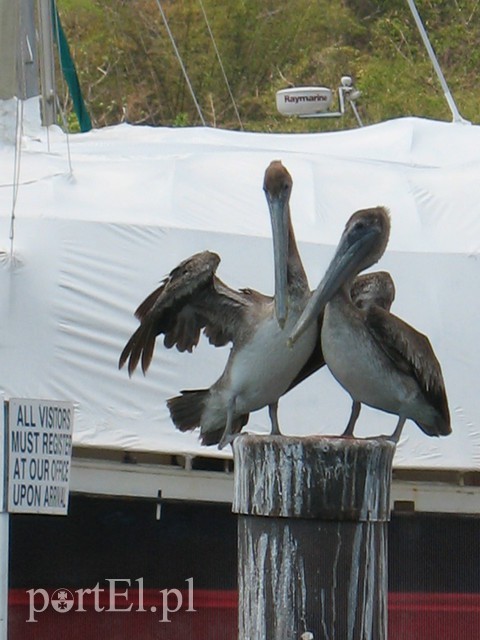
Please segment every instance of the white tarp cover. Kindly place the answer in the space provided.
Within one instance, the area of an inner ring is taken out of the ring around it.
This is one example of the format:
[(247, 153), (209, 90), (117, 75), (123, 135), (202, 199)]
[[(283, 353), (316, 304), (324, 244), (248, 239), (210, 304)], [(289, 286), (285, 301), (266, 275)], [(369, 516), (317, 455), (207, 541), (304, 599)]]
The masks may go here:
[[(395, 456), (396, 467), (464, 469), (480, 469), (480, 127), (406, 118), (346, 132), (286, 135), (232, 132), (205, 128), (156, 128), (122, 125), (68, 137), (54, 126), (48, 131), (36, 124), (36, 101), (25, 103), (20, 154), (14, 152), (16, 102), (0, 102), (0, 390), (6, 396), (74, 401), (76, 409), (74, 443), (78, 445), (133, 450), (229, 455), (199, 446), (196, 434), (180, 434), (172, 426), (164, 401), (182, 389), (208, 387), (221, 373), (229, 350), (214, 348), (204, 339), (193, 355), (165, 349), (159, 339), (152, 366), (145, 378), (139, 371), (131, 378), (117, 367), (119, 353), (138, 324), (132, 313), (139, 303), (179, 261), (204, 248), (218, 252), (222, 258), (217, 274), (230, 285), (272, 293), (273, 277), (270, 221), (262, 187), (264, 170), (272, 159), (281, 159), (293, 176), (292, 213), (295, 230), (312, 287), (320, 280), (349, 216), (357, 209), (382, 204), (391, 210), (392, 230), (388, 250), (376, 268), (390, 271), (398, 290), (392, 311), (429, 336), (444, 371), (454, 434), (441, 440), (427, 437), (409, 420)], [(286, 434), (340, 434), (350, 413), (350, 399), (325, 368), (280, 401), (280, 424)], [(392, 432), (397, 417), (363, 407), (356, 432), (360, 436)], [(270, 427), (266, 409), (251, 415), (248, 430), (266, 433)], [(14, 197), (14, 240), (9, 240)], [(18, 191), (12, 186), (17, 166)]]

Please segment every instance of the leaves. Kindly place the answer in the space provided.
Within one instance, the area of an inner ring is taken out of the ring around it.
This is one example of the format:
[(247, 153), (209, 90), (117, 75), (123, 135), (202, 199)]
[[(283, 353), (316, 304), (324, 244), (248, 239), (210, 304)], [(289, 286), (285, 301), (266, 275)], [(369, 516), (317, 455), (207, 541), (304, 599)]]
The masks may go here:
[[(403, 115), (414, 115), (450, 120), (450, 113), (407, 4), (404, 0), (316, 0), (231, 0), (221, 3), (216, 0), (162, 0), (161, 4), (207, 124), (227, 128), (240, 128), (209, 31), (209, 25), (245, 129), (269, 131), (302, 131), (336, 129), (357, 126), (352, 113), (341, 119), (302, 120), (282, 117), (275, 110), (275, 92), (287, 86), (320, 85), (337, 89), (342, 75), (352, 75), (362, 93), (359, 107), (366, 124)], [(56, 0), (76, 64), (87, 105), (96, 127), (125, 122), (175, 126), (200, 124), (200, 120), (155, 0)], [(461, 113), (471, 121), (480, 120), (480, 108), (476, 95), (476, 75), (480, 60), (480, 0), (457, 0), (442, 4), (434, 0), (417, 0), (417, 6)], [(65, 86), (59, 83), (64, 102), (68, 103)], [(202, 2), (208, 19), (207, 26), (202, 9)]]

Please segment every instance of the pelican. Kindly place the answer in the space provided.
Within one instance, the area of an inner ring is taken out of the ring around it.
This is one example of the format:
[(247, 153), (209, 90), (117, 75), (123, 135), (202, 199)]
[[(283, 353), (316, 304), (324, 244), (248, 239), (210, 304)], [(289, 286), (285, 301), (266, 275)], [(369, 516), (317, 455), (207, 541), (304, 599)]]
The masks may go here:
[[(374, 306), (379, 306), (387, 311), (391, 309), (395, 296), (395, 288), (393, 280), (388, 272), (380, 271), (361, 275), (355, 279), (349, 293), (353, 304), (361, 309), (367, 310)], [(289, 387), (288, 391), (319, 369), (325, 364), (321, 343), (321, 331), (323, 320), (323, 312), (318, 316), (318, 334), (316, 346), (308, 361)], [(353, 402), (350, 418), (342, 436), (352, 436), (355, 424), (359, 416), (361, 407), (360, 403)]]
[[(362, 309), (352, 303), (350, 291), (353, 279), (360, 272), (376, 263), (386, 250), (390, 229), (390, 217), (385, 207), (360, 210), (351, 216), (343, 233), (333, 259), (317, 289), (312, 296), (290, 337), (289, 344), (294, 344), (312, 325), (316, 326), (319, 314), (324, 313), (321, 335), (323, 354), (328, 367), (336, 379), (348, 392), (353, 399), (352, 418), (362, 403), (398, 416), (398, 423), (390, 439), (397, 443), (407, 419), (412, 419), (428, 436), (445, 436), (451, 433), (449, 410), (441, 368), (427, 337), (388, 311), (374, 304), (368, 304)], [(348, 435), (354, 432), (347, 427)]]
[(287, 347), (287, 338), (310, 297), (308, 282), (297, 247), (290, 217), (289, 201), (292, 185), (290, 174), (278, 160), (267, 167), (264, 180), (264, 189), (270, 213), (274, 246), (275, 294), (273, 298), (250, 289), (233, 290), (214, 275), (220, 260), (219, 255), (207, 251), (193, 256), (180, 264), (138, 308), (135, 314), (141, 323), (124, 348), (119, 361), (120, 369), (128, 359), (128, 369), (130, 376), (140, 361), (145, 374), (152, 359), (156, 335), (165, 334), (164, 343), (167, 349), (175, 345), (181, 351), (191, 351), (198, 342), (202, 328), (212, 344), (222, 347), (231, 341), (232, 347), (224, 372), (209, 389), (182, 391), (180, 396), (167, 400), (174, 426), (183, 431), (199, 427), (202, 444), (218, 444), (222, 449), (246, 423), (250, 412), (268, 406), (273, 435), (280, 433), (277, 414), (278, 400), (287, 390), (314, 350), (318, 334), (318, 324), (309, 327), (292, 350)]
[[(126, 344), (119, 361), (120, 368), (128, 361), (128, 371), (131, 376), (141, 360), (143, 373), (147, 371), (152, 359), (157, 335), (163, 334), (165, 347), (191, 352), (198, 343), (202, 330), (213, 346), (233, 344), (223, 375), (208, 389), (188, 390), (167, 401), (172, 421), (179, 430), (186, 431), (200, 427), (200, 437), (203, 445), (219, 444), (220, 449), (229, 443), (248, 421), (250, 412), (268, 406), (272, 434), (280, 434), (277, 414), (279, 398), (325, 364), (319, 339), (322, 316), (292, 351), (286, 347), (287, 337), (310, 297), (307, 279), (298, 251), (290, 217), (289, 201), (292, 185), (291, 176), (280, 161), (273, 161), (265, 172), (264, 189), (270, 213), (274, 243), (275, 285), (274, 298), (250, 289), (234, 290), (222, 282), (215, 274), (221, 258), (216, 253), (205, 251), (194, 255), (180, 263), (141, 304), (134, 314), (141, 324)], [(354, 282), (352, 297), (361, 304), (391, 304), (395, 289), (388, 273), (363, 275)]]

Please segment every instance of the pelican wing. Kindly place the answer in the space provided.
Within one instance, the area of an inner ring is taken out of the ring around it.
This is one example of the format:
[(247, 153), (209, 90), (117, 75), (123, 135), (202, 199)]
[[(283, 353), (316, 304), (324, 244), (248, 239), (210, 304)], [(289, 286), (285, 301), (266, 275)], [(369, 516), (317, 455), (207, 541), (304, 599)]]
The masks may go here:
[(183, 261), (176, 267), (162, 281), (159, 287), (152, 292), (139, 306), (135, 312), (135, 317), (142, 322), (149, 313), (160, 306), (166, 309), (180, 303), (211, 283), (213, 277), (220, 261), (218, 254), (209, 251), (205, 251), (194, 255)]
[(151, 362), (157, 335), (164, 334), (164, 345), (168, 348), (176, 346), (179, 351), (191, 351), (198, 343), (202, 329), (214, 346), (222, 346), (235, 339), (239, 335), (241, 324), (252, 303), (252, 296), (245, 292), (232, 290), (214, 275), (220, 260), (217, 254), (206, 251), (194, 255), (180, 263), (140, 305), (135, 313), (141, 324), (128, 341), (119, 359), (120, 369), (128, 359), (128, 371), (131, 376), (141, 359), (142, 369), (145, 374)]
[(426, 398), (442, 417), (449, 429), (449, 409), (441, 367), (438, 361), (428, 338), (396, 316), (378, 307), (373, 306), (367, 310), (366, 326), (378, 344), (399, 369), (414, 377)]

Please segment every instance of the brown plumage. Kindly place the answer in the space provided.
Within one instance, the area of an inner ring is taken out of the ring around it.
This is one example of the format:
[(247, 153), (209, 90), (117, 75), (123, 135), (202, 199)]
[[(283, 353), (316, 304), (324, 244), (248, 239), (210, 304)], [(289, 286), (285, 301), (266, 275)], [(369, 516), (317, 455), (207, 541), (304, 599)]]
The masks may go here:
[[(350, 294), (352, 302), (360, 309), (368, 309), (374, 307), (380, 307), (389, 312), (395, 297), (395, 288), (393, 280), (389, 273), (385, 271), (380, 271), (361, 275), (354, 279)], [(325, 365), (321, 342), (321, 329), (323, 321), (323, 313), (321, 313), (318, 318), (317, 322), (318, 326), (318, 338), (314, 350), (302, 369), (292, 382), (288, 390), (289, 391)], [(358, 411), (354, 421), (350, 426), (352, 430), (358, 416)]]
[[(135, 312), (140, 324), (123, 349), (119, 362), (120, 369), (128, 362), (128, 371), (131, 376), (140, 361), (144, 374), (150, 366), (157, 336), (163, 334), (165, 347), (191, 352), (198, 343), (202, 331), (213, 346), (233, 345), (223, 375), (208, 389), (186, 390), (166, 402), (176, 428), (183, 431), (199, 428), (202, 444), (226, 444), (247, 422), (251, 411), (268, 405), (273, 433), (279, 433), (276, 404), (281, 396), (325, 364), (319, 339), (320, 325), (314, 327), (300, 349), (292, 353), (286, 346), (286, 338), (310, 296), (307, 279), (298, 251), (290, 218), (289, 199), (292, 186), (291, 176), (279, 161), (273, 161), (265, 173), (264, 188), (271, 216), (274, 241), (275, 275), (275, 296), (271, 297), (251, 289), (234, 290), (221, 281), (215, 273), (221, 259), (217, 254), (207, 251), (196, 254), (180, 263), (142, 303)], [(394, 292), (393, 282), (387, 273), (363, 275), (355, 284), (356, 296), (364, 302), (393, 298)]]
[(426, 401), (438, 411), (438, 418), (431, 424), (417, 420), (414, 421), (426, 434), (432, 436), (447, 435), (451, 433), (448, 403), (440, 364), (435, 355), (428, 337), (418, 331), (396, 316), (377, 307), (368, 309), (365, 319), (366, 326), (376, 342), (398, 370), (411, 377), (416, 381)]
[(145, 374), (151, 363), (157, 334), (164, 334), (164, 347), (169, 348), (175, 346), (181, 352), (191, 352), (198, 343), (202, 329), (213, 346), (223, 346), (230, 342), (234, 343), (240, 332), (238, 328), (242, 323), (242, 319), (246, 309), (256, 302), (258, 293), (248, 289), (237, 291), (230, 288), (221, 281), (215, 274), (220, 258), (216, 253), (204, 251), (182, 261), (140, 305), (135, 312), (135, 316), (141, 324), (128, 341), (120, 356), (119, 367), (122, 368), (128, 359), (128, 373), (131, 375), (141, 359), (142, 370)]
[(398, 415), (399, 419), (392, 438), (396, 443), (399, 439), (406, 419), (410, 418), (429, 436), (448, 435), (451, 431), (448, 403), (441, 368), (427, 337), (385, 309), (367, 303), (356, 306), (351, 299), (352, 281), (358, 273), (376, 263), (385, 251), (390, 231), (390, 219), (387, 211), (381, 207), (356, 212), (347, 223), (334, 257), (321, 283), (314, 293), (291, 335), (290, 342), (294, 342), (323, 313), (321, 340), (325, 361), (336, 379), (350, 394), (353, 400), (352, 415), (344, 435), (351, 435), (361, 403)]
[[(141, 324), (128, 341), (120, 356), (119, 365), (121, 369), (128, 360), (128, 371), (131, 376), (140, 362), (145, 375), (150, 365), (157, 335), (164, 335), (165, 348), (175, 347), (180, 351), (192, 352), (199, 340), (202, 332), (215, 347), (238, 342), (242, 332), (241, 328), (250, 309), (273, 304), (273, 298), (252, 289), (232, 290), (215, 275), (220, 259), (218, 255), (209, 251), (204, 251), (182, 261), (140, 305), (134, 313)], [(389, 309), (393, 301), (395, 291), (393, 281), (387, 271), (359, 275), (352, 287), (352, 300), (362, 308), (379, 305)], [(181, 395), (167, 401), (172, 420), (179, 430), (188, 431), (201, 426), (201, 416), (208, 398), (209, 389), (181, 391)], [(287, 389), (289, 391), (325, 365), (319, 337), (308, 359)], [(203, 430), (201, 435), (203, 445), (218, 444), (225, 429), (221, 427), (213, 431)], [(238, 416), (235, 428), (237, 433), (248, 421), (249, 413)], [(318, 337), (321, 329), (322, 315), (319, 321)]]
[(185, 393), (167, 402), (175, 426), (182, 430), (200, 427), (202, 442), (209, 443), (220, 438), (220, 447), (228, 443), (247, 421), (249, 412), (268, 406), (272, 425), (272, 433), (278, 433), (277, 402), (300, 370), (313, 349), (317, 335), (317, 329), (311, 330), (301, 345), (292, 353), (286, 346), (286, 336), (303, 309), (310, 293), (306, 276), (298, 252), (290, 219), (289, 201), (292, 185), (291, 176), (279, 161), (275, 161), (266, 169), (264, 187), (271, 218), (274, 243), (275, 297), (270, 297), (249, 289), (233, 290), (214, 275), (220, 258), (211, 252), (202, 252), (181, 263), (138, 308), (137, 315), (141, 324), (126, 345), (120, 357), (120, 368), (128, 361), (128, 370), (131, 375), (140, 361), (145, 373), (151, 362), (156, 336), (163, 333), (165, 346), (191, 351), (198, 342), (201, 332), (217, 347), (232, 342), (232, 348), (223, 375), (208, 389)]

